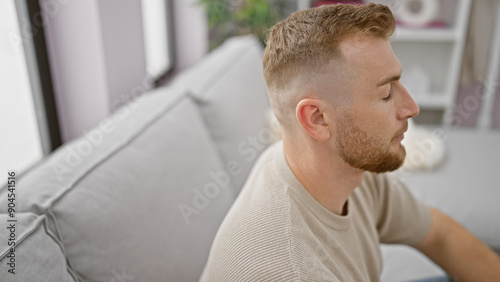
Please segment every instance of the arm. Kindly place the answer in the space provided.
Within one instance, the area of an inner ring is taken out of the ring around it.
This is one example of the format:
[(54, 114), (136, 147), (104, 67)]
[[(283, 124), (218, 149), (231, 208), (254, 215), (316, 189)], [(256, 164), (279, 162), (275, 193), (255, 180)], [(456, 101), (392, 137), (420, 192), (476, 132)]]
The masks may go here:
[(452, 219), (434, 208), (431, 208), (432, 221), (430, 229), (428, 233), (421, 242), (417, 243), (414, 247), (419, 250), (440, 266), (452, 277), (459, 281), (500, 281), (500, 258), (490, 249), (477, 238), (464, 228)]

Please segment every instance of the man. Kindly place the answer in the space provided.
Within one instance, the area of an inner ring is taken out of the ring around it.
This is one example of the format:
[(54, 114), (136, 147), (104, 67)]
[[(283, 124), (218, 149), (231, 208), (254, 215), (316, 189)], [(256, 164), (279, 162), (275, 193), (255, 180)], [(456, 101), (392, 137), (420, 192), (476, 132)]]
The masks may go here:
[(486, 246), (447, 216), (417, 201), (399, 180), (382, 173), (394, 170), (401, 166), (405, 157), (405, 149), (400, 143), (407, 128), (408, 119), (417, 115), (419, 109), (399, 80), (402, 69), (388, 42), (395, 28), (395, 21), (389, 9), (383, 5), (370, 4), (361, 6), (347, 5), (324, 6), (294, 13), (271, 29), (264, 57), (264, 73), (272, 108), (283, 129), (283, 140), (269, 148), (257, 162), (245, 186), (222, 224), (214, 242), (202, 281), (378, 281), (382, 265), (379, 243), (398, 243), (413, 246), (428, 256), (458, 281), (500, 281), (500, 259)]

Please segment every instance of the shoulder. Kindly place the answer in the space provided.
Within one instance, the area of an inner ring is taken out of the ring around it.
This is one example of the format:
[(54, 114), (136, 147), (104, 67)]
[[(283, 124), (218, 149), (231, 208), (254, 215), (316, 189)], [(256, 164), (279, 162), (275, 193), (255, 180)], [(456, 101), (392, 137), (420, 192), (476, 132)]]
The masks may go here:
[(282, 183), (273, 168), (273, 148), (265, 151), (257, 162), (245, 186), (225, 218), (216, 235), (204, 274), (205, 281), (244, 281), (279, 280), (295, 281), (296, 274), (293, 266), (291, 242), (292, 227), (291, 225), (290, 198), (287, 191), (286, 183)]

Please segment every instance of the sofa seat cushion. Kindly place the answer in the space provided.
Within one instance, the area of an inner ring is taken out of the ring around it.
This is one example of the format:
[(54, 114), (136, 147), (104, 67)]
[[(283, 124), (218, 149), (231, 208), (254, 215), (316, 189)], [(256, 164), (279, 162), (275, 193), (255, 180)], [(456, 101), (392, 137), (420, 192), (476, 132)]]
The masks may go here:
[[(428, 140), (419, 140), (419, 151), (408, 154), (407, 158), (421, 159), (418, 155), (425, 154), (432, 154), (434, 149), (433, 141), (440, 142), (444, 139), (447, 152), (447, 157), (441, 166), (429, 171), (398, 171), (394, 172), (405, 182), (414, 195), (429, 205), (445, 213), (461, 224), (477, 237), (500, 254), (500, 221), (498, 217), (500, 210), (498, 203), (500, 196), (500, 187), (497, 180), (500, 163), (500, 151), (497, 146), (500, 142), (500, 133), (491, 131), (487, 132), (466, 129), (441, 131), (441, 129), (436, 129)], [(382, 245), (382, 252), (384, 263), (384, 268), (382, 274), (382, 281), (408, 281), (444, 275), (444, 271), (438, 266), (416, 250), (410, 247), (397, 245)]]
[[(6, 222), (11, 219), (7, 213), (0, 213), (0, 221), (8, 226), (14, 223), (13, 230), (4, 227), (0, 228), (0, 237), (3, 241), (0, 247), (0, 281), (4, 282), (15, 281), (35, 281), (34, 278), (38, 277), (36, 281), (44, 282), (61, 281), (76, 281), (71, 274), (70, 270), (67, 266), (65, 257), (60, 245), (55, 239), (46, 226), (46, 216), (42, 215), (36, 215), (32, 213), (17, 213), (14, 218), (18, 222)], [(15, 235), (15, 246), (9, 246), (6, 239), (11, 238), (11, 230)], [(10, 252), (10, 248), (14, 248), (13, 252)]]
[[(500, 153), (498, 149), (500, 142), (500, 132), (479, 132), (475, 130), (444, 130), (441, 135), (445, 137), (446, 146), (448, 154), (447, 158), (441, 166), (432, 171), (404, 172), (400, 173), (401, 178), (405, 181), (413, 193), (424, 202), (442, 211), (452, 217), (485, 243), (496, 250), (500, 250), (500, 221), (497, 217), (500, 213), (500, 206), (497, 201), (500, 197), (500, 187), (497, 180), (500, 166)], [(428, 144), (427, 140), (422, 140), (422, 152), (430, 151), (434, 148)]]

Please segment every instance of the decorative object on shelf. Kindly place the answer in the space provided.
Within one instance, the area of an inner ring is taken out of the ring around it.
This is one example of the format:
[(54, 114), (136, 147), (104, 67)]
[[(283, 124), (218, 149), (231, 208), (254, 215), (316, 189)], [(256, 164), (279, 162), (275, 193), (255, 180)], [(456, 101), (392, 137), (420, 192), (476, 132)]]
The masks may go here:
[(429, 95), (430, 93), (431, 79), (429, 75), (422, 68), (417, 65), (413, 65), (407, 70), (405, 70), (405, 74), (402, 79), (402, 81), (409, 93), (416, 96)]
[(218, 46), (226, 39), (233, 36), (253, 33), (264, 43), (266, 31), (280, 19), (283, 17), (286, 8), (289, 1), (285, 0), (199, 0), (200, 4), (205, 7), (210, 31), (209, 33), (210, 49), (213, 49)]
[(408, 26), (415, 27), (421, 27), (426, 26), (432, 22), (438, 14), (439, 10), (439, 5), (437, 1), (433, 0), (400, 0), (400, 6), (397, 10), (396, 16), (399, 21)]

